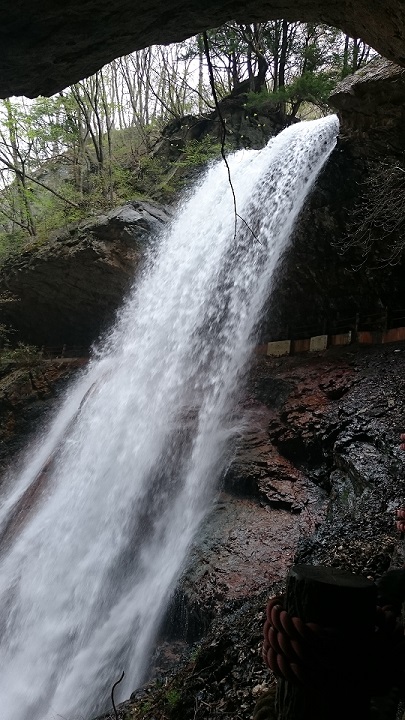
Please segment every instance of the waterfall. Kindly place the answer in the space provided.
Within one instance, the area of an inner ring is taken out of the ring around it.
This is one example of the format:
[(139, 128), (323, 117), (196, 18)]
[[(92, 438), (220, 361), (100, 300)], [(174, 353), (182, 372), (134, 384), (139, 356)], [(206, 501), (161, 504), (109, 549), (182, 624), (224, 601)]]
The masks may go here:
[(233, 200), (224, 163), (213, 165), (185, 203), (171, 227), (156, 241), (144, 270), (107, 338), (66, 398), (44, 440), (32, 448), (25, 469), (2, 500), (0, 512), (0, 669), (0, 705), (2, 720), (49, 720), (61, 716), (69, 720), (93, 717), (109, 707), (111, 686), (124, 669), (126, 676), (116, 692), (116, 701), (123, 699), (142, 682), (153, 640), (198, 526), (211, 507), (233, 430), (230, 418), (254, 343), (259, 314), (271, 289), (272, 276), (311, 186), (334, 146), (339, 125), (336, 116), (290, 126), (260, 151), (238, 151), (229, 160), (238, 213), (247, 224), (238, 219), (236, 235)]

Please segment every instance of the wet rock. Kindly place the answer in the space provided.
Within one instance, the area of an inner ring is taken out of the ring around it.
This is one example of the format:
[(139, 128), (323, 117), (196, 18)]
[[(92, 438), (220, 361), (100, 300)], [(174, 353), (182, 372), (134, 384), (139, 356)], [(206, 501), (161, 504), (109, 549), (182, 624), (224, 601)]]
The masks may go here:
[[(404, 429), (405, 345), (334, 348), (318, 355), (291, 356), (281, 359), (260, 358), (256, 361), (240, 412), (245, 422), (215, 506), (200, 531), (162, 627), (150, 673), (152, 680), (118, 708), (121, 720), (179, 720), (206, 720), (230, 715), (249, 720), (259, 696), (271, 686), (272, 679), (260, 656), (264, 610), (268, 596), (282, 590), (289, 566), (295, 562), (331, 565), (376, 579), (405, 563), (404, 547), (394, 522), (396, 508), (405, 506), (405, 455), (399, 448), (399, 435)], [(24, 408), (43, 403), (45, 408), (58, 372), (65, 373), (63, 360), (31, 370), (34, 382), (19, 368), (3, 369), (2, 388), (24, 418)], [(2, 423), (3, 433), (17, 422), (17, 415)], [(116, 718), (112, 710), (104, 718)], [(337, 387), (345, 392), (329, 392)]]
[[(188, 568), (178, 586), (176, 613), (183, 604), (177, 629), (173, 618), (174, 635), (179, 634), (195, 609), (196, 624), (189, 636), (189, 642), (204, 634), (183, 657), (179, 665), (156, 679), (121, 706), (122, 718), (203, 720), (230, 715), (250, 720), (258, 697), (270, 690), (273, 680), (259, 657), (266, 597), (282, 590), (288, 565), (294, 562), (331, 565), (377, 580), (389, 569), (405, 563), (404, 548), (394, 523), (395, 508), (405, 504), (405, 456), (399, 449), (399, 435), (405, 426), (405, 412), (401, 394), (405, 380), (405, 354), (402, 346), (363, 348), (355, 347), (313, 355), (257, 360), (245, 402), (247, 424), (224, 483), (226, 489), (204, 526), (192, 552)], [(318, 443), (323, 451), (309, 463), (305, 450), (308, 444)], [(266, 393), (267, 405), (261, 402), (261, 390), (269, 386), (273, 379), (283, 393)], [(289, 509), (271, 507), (279, 491), (283, 502), (291, 501)], [(283, 433), (287, 432), (292, 444), (279, 442)], [(328, 392), (333, 387), (345, 388), (343, 394)], [(292, 494), (301, 508), (295, 515)], [(384, 414), (374, 412), (375, 407), (385, 407)]]
[[(209, 632), (202, 642), (195, 644), (188, 656), (184, 657), (177, 672), (170, 672), (131, 696), (131, 701), (120, 705), (120, 717), (124, 720), (135, 720), (142, 717), (158, 720), (181, 718), (193, 718), (200, 720), (211, 717), (239, 717), (243, 720), (250, 718), (258, 696), (269, 688), (270, 683), (268, 673), (261, 660), (262, 628), (266, 595), (261, 595), (249, 604), (244, 603), (239, 606), (230, 606), (215, 619)], [(115, 717), (110, 713), (104, 716), (105, 720)]]
[(272, 584), (283, 579), (293, 559), (299, 540), (312, 534), (324, 517), (325, 507), (325, 496), (308, 482), (309, 488), (302, 482), (300, 492), (276, 486), (278, 481), (274, 481), (275, 488), (267, 488), (270, 499), (265, 503), (260, 503), (250, 498), (239, 498), (222, 492), (217, 506), (201, 530), (189, 558), (188, 567), (179, 583), (166, 621), (170, 633), (194, 641), (202, 635), (224, 604), (245, 599), (261, 593)]
[(55, 404), (61, 396), (67, 384), (87, 361), (86, 359), (57, 360), (51, 361), (33, 358), (32, 364), (18, 364), (12, 362), (0, 368), (0, 477), (10, 465), (17, 463), (16, 454), (26, 445), (30, 438), (37, 434), (48, 416), (54, 410)]

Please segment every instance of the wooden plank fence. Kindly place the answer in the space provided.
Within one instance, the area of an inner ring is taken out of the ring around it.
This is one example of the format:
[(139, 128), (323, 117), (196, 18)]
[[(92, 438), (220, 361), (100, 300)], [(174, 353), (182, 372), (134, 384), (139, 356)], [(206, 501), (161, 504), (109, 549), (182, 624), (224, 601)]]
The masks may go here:
[(277, 334), (269, 337), (267, 343), (262, 343), (257, 350), (257, 354), (272, 356), (293, 355), (305, 352), (318, 352), (332, 346), (343, 346), (353, 343), (364, 345), (382, 344), (405, 341), (405, 310), (387, 310), (363, 315), (357, 314), (353, 316), (323, 323), (319, 326), (292, 326)]

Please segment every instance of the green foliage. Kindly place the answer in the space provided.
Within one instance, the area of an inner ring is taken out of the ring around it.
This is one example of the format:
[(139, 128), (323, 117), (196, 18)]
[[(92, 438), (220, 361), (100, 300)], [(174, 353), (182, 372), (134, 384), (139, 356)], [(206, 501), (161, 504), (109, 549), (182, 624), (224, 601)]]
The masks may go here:
[[(42, 360), (42, 352), (35, 346), (19, 342), (17, 346), (13, 348), (6, 342), (0, 353), (0, 360), (1, 364), (15, 363), (27, 367), (31, 367), (39, 364)], [(5, 326), (0, 326), (0, 336), (1, 334), (1, 328)]]
[(245, 106), (248, 111), (264, 111), (271, 106), (276, 107), (280, 102), (284, 102), (287, 98), (287, 95), (285, 89), (280, 89), (276, 91), (270, 91), (266, 88), (263, 87), (259, 92), (254, 92), (252, 91), (247, 94), (247, 98)]
[(140, 196), (144, 198), (151, 197), (163, 202), (169, 202), (173, 200), (186, 183), (190, 181), (190, 172), (197, 170), (220, 155), (220, 144), (207, 135), (201, 141), (193, 140), (187, 143), (183, 149), (179, 150), (181, 154), (179, 159), (170, 162), (166, 157), (146, 155), (139, 157), (132, 171), (124, 174), (127, 183), (126, 187), (129, 197)]
[(171, 710), (175, 709), (176, 707), (179, 703), (181, 698), (181, 694), (180, 690), (176, 688), (171, 688), (173, 689), (168, 690), (166, 694), (166, 700), (168, 705)]
[(216, 158), (220, 155), (221, 149), (221, 145), (208, 135), (199, 140), (193, 140), (187, 143), (184, 149), (180, 160), (176, 161), (176, 165), (180, 167), (198, 167), (205, 164), (211, 160)]
[(30, 112), (26, 116), (28, 123), (27, 135), (30, 141), (36, 143), (38, 154), (47, 154), (48, 145), (51, 145), (56, 148), (66, 142), (68, 138), (68, 129), (66, 124), (65, 107), (65, 99), (62, 95), (53, 98), (37, 97), (30, 107)]
[(153, 706), (151, 701), (146, 700), (142, 702), (137, 710), (137, 717), (141, 718), (147, 715)]
[[(10, 344), (10, 340), (13, 334), (14, 334), (14, 330), (11, 328), (1, 323), (0, 324), (0, 349), (4, 348), (8, 349)], [(0, 297), (0, 304), (1, 302), (1, 295)]]
[(115, 195), (120, 202), (124, 202), (134, 198), (133, 175), (130, 169), (119, 165), (118, 163), (114, 163), (112, 170), (112, 180), (114, 192)]
[(154, 193), (157, 187), (161, 187), (165, 182), (165, 178), (167, 170), (167, 166), (161, 158), (145, 155), (138, 160), (137, 167), (135, 170), (132, 182), (134, 190), (138, 193), (142, 193), (147, 197), (151, 197)]
[(336, 78), (332, 72), (315, 72), (306, 71), (302, 75), (297, 77), (288, 85), (273, 92), (270, 92), (264, 88), (258, 93), (250, 92), (247, 97), (246, 108), (248, 111), (256, 110), (264, 112), (271, 107), (276, 107), (281, 104), (289, 104), (287, 111), (293, 109), (295, 105), (300, 105), (303, 103), (310, 103), (319, 108), (326, 109), (328, 98), (336, 83)]
[(199, 646), (195, 646), (191, 652), (190, 655), (190, 661), (195, 663), (198, 659), (201, 653), (201, 647)]
[(17, 228), (13, 231), (0, 231), (0, 263), (5, 259), (11, 255), (20, 254), (24, 247), (27, 241), (27, 235), (22, 229)]
[[(32, 248), (45, 241), (54, 230), (132, 199), (152, 197), (164, 201), (171, 201), (202, 166), (220, 155), (220, 144), (209, 136), (185, 143), (184, 138), (164, 156), (152, 155), (163, 126), (171, 119), (212, 109), (212, 99), (207, 80), (207, 68), (202, 39), (200, 35), (176, 46), (148, 48), (114, 62), (52, 98), (38, 97), (33, 102), (16, 98), (0, 100), (0, 258)], [(242, 25), (234, 21), (208, 32), (215, 84), (219, 99), (233, 89), (263, 85), (262, 91), (248, 94), (246, 105), (247, 112), (265, 113), (273, 108), (291, 117), (325, 112), (328, 95), (337, 79), (367, 61), (369, 49), (362, 41), (344, 37), (340, 31), (321, 24), (292, 22), (280, 19)]]
[(331, 92), (336, 84), (336, 78), (331, 73), (323, 72), (313, 72), (307, 71), (295, 79), (286, 89), (286, 98), (292, 102), (301, 101), (311, 102), (319, 106), (325, 106)]

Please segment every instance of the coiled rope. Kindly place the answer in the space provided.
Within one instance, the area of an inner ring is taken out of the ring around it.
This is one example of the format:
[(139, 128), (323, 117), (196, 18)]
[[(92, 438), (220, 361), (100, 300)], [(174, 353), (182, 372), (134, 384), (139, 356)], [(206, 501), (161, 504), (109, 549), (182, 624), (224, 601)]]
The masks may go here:
[(315, 687), (324, 682), (329, 683), (332, 677), (334, 682), (349, 680), (353, 683), (353, 678), (373, 694), (384, 693), (393, 686), (404, 687), (405, 675), (405, 643), (404, 628), (397, 621), (395, 614), (387, 607), (377, 607), (374, 630), (368, 637), (355, 634), (352, 629), (346, 633), (332, 627), (324, 628), (315, 623), (302, 621), (299, 617), (289, 615), (283, 606), (283, 596), (277, 596), (270, 599), (267, 605), (262, 653), (264, 662), (277, 677), (281, 677), (292, 683), (307, 687)]
[(398, 530), (402, 533), (405, 533), (405, 509), (398, 509), (396, 512), (396, 526)]

